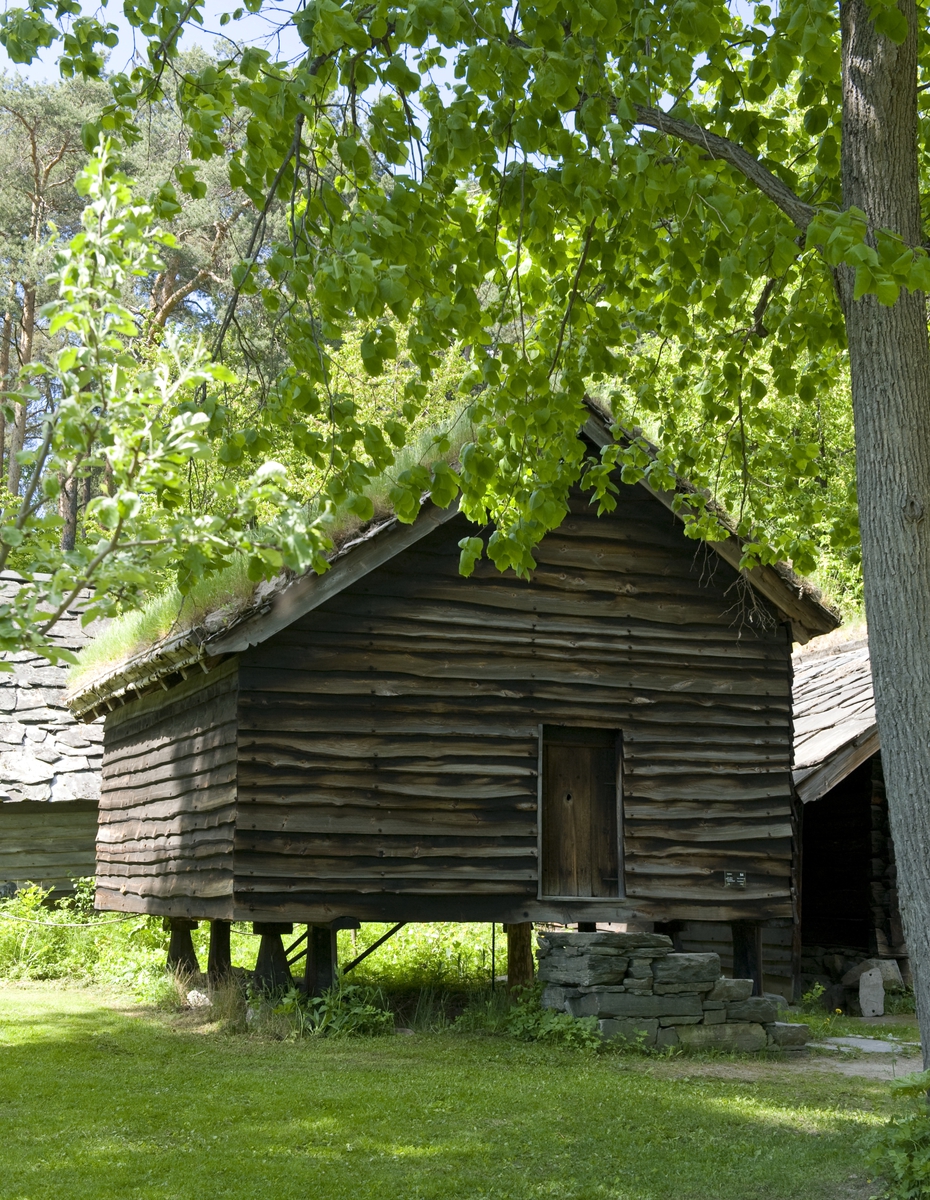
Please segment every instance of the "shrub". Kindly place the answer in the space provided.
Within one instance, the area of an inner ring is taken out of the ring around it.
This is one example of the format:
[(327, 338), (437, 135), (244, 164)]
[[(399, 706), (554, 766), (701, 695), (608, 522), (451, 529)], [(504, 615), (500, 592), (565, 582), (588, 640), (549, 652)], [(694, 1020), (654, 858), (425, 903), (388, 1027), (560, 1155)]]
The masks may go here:
[(503, 1022), (505, 1032), (521, 1040), (563, 1045), (585, 1050), (596, 1050), (602, 1048), (603, 1043), (595, 1017), (576, 1018), (567, 1013), (541, 1007), (540, 1001), (542, 986), (537, 984), (534, 988), (525, 988), (513, 1004)]
[(914, 990), (906, 987), (904, 990), (886, 991), (885, 1002), (885, 1013), (891, 1015), (905, 1015), (916, 1014), (916, 1004)]
[(892, 1090), (901, 1107), (885, 1127), (879, 1140), (869, 1152), (869, 1165), (883, 1178), (884, 1186), (880, 1194), (881, 1200), (926, 1200), (930, 1195), (930, 1106), (926, 1097), (930, 1086), (930, 1070), (909, 1075), (891, 1084)]
[(339, 983), (319, 996), (309, 997), (295, 987), (275, 999), (247, 990), (249, 1025), (253, 1031), (280, 1035), (341, 1037), (360, 1036), (378, 1036), (394, 1032), (394, 1015), (385, 1007), (383, 999), (377, 990), (356, 985)]
[(97, 982), (117, 986), (141, 1000), (160, 1003), (172, 994), (172, 985), (164, 970), (167, 938), (160, 919), (143, 916), (128, 917), (93, 912), (93, 879), (76, 880), (74, 893), (51, 905), (49, 891), (31, 883), (0, 903), (0, 977), (16, 980), (54, 980), (67, 978), (82, 983)]

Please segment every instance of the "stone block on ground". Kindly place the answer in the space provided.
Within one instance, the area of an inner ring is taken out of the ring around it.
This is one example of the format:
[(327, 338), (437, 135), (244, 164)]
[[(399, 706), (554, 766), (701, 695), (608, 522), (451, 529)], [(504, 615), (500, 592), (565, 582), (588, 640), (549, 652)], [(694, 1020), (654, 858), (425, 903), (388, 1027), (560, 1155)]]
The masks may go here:
[(673, 1047), (679, 1045), (679, 1039), (677, 1031), (674, 1027), (660, 1027), (657, 1034), (656, 1043), (656, 1048), (660, 1049)]
[(720, 959), (716, 953), (675, 953), (655, 962), (653, 966), (653, 974), (657, 984), (699, 983), (704, 982), (715, 983), (720, 976)]
[(753, 979), (733, 979), (720, 976), (712, 990), (708, 995), (706, 999), (716, 1001), (736, 1002), (748, 999), (752, 995)]
[(795, 1049), (804, 1047), (809, 1039), (810, 1031), (808, 1025), (799, 1023), (774, 1022), (765, 1026), (771, 1044), (788, 1049)]
[(763, 1025), (752, 1023), (724, 1023), (709, 1026), (705, 1024), (678, 1027), (677, 1031), (680, 1043), (684, 1046), (693, 1049), (717, 1049), (726, 1051), (755, 1052), (762, 1050), (767, 1046), (767, 1034)]
[(874, 1017), (883, 1015), (885, 1006), (885, 990), (881, 972), (877, 967), (861, 973), (858, 980), (859, 1004), (862, 1017)]
[(658, 1028), (658, 1022), (654, 1019), (628, 1020), (620, 1020), (607, 1018), (599, 1020), (598, 1026), (604, 1040), (611, 1040), (620, 1039), (631, 1044), (651, 1047), (656, 1044)]
[(721, 1009), (705, 1010), (703, 1019), (705, 1025), (711, 1025), (725, 1023), (727, 1018), (725, 1007), (721, 1006)]
[(888, 959), (870, 958), (858, 963), (844, 974), (841, 981), (844, 986), (855, 986), (864, 972), (875, 969), (879, 971), (885, 988), (890, 990), (897, 989), (902, 990), (905, 985), (898, 963), (895, 959)]
[(764, 1024), (775, 1022), (777, 1015), (777, 1008), (773, 1002), (762, 997), (750, 997), (748, 1000), (727, 1004), (727, 1022), (753, 1022)]

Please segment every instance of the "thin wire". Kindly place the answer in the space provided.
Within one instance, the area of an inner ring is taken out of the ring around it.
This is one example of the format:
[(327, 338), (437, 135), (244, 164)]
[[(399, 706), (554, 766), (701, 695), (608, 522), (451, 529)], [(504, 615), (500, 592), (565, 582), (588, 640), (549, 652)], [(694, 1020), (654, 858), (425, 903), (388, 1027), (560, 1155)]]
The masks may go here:
[(0, 912), (0, 918), (38, 926), (54, 928), (101, 928), (133, 920), (137, 920), (146, 914), (136, 914), (115, 919), (84, 922), (70, 922), (40, 921), (21, 917), (11, 914)]

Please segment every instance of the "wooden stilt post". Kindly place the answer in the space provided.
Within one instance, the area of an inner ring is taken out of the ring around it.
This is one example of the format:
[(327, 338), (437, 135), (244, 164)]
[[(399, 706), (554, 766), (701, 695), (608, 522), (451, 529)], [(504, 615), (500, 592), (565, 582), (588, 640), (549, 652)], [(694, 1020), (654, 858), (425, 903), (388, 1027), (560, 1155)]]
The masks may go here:
[(533, 926), (531, 922), (511, 923), (506, 925), (508, 956), (508, 989), (512, 992), (517, 988), (533, 986), (534, 972), (532, 937)]
[(170, 917), (164, 919), (164, 928), (169, 931), (170, 935), (166, 966), (169, 971), (191, 975), (199, 973), (200, 969), (190, 933), (198, 927), (199, 922), (191, 919)]
[(253, 981), (256, 988), (268, 993), (290, 989), (293, 984), (281, 935), (292, 933), (293, 927), (291, 923), (267, 922), (254, 922), (252, 931), (261, 937), (256, 965), (253, 975)]
[(230, 940), (231, 922), (224, 920), (214, 919), (211, 923), (208, 966), (208, 979), (211, 986), (216, 987), (231, 977), (231, 944)]
[(307, 951), (304, 984), (304, 989), (308, 996), (317, 996), (332, 987), (336, 982), (337, 952), (336, 930), (330, 924), (308, 924)]
[(760, 922), (744, 921), (733, 921), (731, 925), (733, 944), (733, 974), (735, 978), (751, 978), (753, 982), (753, 995), (762, 995), (764, 986), (763, 979), (762, 928)]
[(597, 926), (596, 922), (579, 922), (577, 925), (577, 931), (583, 933), (592, 933), (597, 932)]

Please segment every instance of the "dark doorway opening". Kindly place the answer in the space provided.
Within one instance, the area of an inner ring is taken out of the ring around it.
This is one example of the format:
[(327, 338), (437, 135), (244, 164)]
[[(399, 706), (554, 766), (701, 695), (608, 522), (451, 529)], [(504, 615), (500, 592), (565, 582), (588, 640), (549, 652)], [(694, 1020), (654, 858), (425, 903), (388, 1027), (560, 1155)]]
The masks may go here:
[(542, 853), (541, 857), (542, 895), (552, 897), (616, 897), (620, 895), (619, 811), (619, 735), (613, 731), (547, 726), (543, 728), (542, 757)]
[(801, 917), (802, 943), (807, 946), (842, 946), (870, 953), (871, 915), (870, 907), (872, 802), (872, 763), (868, 760), (820, 799), (803, 806), (801, 827), (802, 861)]

